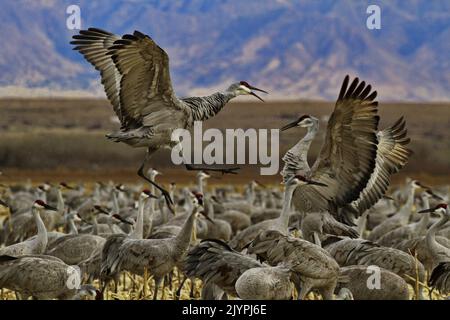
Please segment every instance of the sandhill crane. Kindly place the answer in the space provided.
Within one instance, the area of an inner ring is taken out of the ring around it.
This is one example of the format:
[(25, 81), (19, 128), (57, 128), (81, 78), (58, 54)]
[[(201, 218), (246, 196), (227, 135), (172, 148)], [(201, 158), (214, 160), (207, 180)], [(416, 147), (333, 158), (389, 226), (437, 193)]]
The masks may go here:
[[(390, 247), (394, 247), (401, 242), (419, 237), (425, 235), (427, 229), (430, 221), (430, 213), (424, 213), (419, 221), (405, 225), (394, 229), (386, 233), (380, 237), (376, 242), (381, 245)], [(426, 190), (421, 193), (421, 197), (423, 204), (425, 208), (429, 208), (429, 199), (434, 196), (430, 190)]]
[(238, 279), (235, 285), (238, 297), (245, 300), (289, 300), (292, 298), (291, 271), (283, 266), (277, 266), (273, 267), (267, 266), (254, 268), (245, 271)]
[(383, 221), (374, 228), (371, 231), (367, 239), (371, 241), (376, 241), (389, 232), (396, 229), (406, 225), (409, 221), (411, 216), (414, 203), (414, 199), (415, 191), (422, 188), (424, 189), (428, 189), (428, 187), (423, 186), (419, 181), (415, 180), (411, 180), (408, 187), (408, 195), (406, 203), (393, 215)]
[[(336, 288), (338, 290), (345, 288), (349, 289), (353, 296), (354, 300), (409, 300), (409, 290), (408, 285), (404, 279), (392, 272), (383, 268), (369, 269), (368, 266), (356, 265), (349, 266), (340, 268), (340, 279)], [(379, 271), (379, 278), (376, 280), (371, 280), (370, 276)]]
[(450, 261), (450, 248), (442, 245), (436, 241), (436, 232), (450, 220), (450, 213), (446, 203), (440, 203), (436, 207), (419, 211), (419, 213), (424, 213), (431, 212), (439, 214), (442, 217), (434, 223), (428, 231), (425, 238), (426, 244), (432, 260), (432, 266), (433, 268), (437, 265), (442, 262), (446, 262)]
[(145, 175), (149, 158), (154, 152), (163, 147), (172, 148), (180, 142), (172, 140), (172, 133), (179, 128), (189, 129), (193, 127), (194, 121), (203, 121), (216, 115), (225, 105), (230, 100), (240, 95), (252, 95), (262, 100), (254, 91), (267, 92), (252, 86), (244, 81), (232, 84), (224, 92), (218, 92), (206, 97), (177, 98), (172, 87), (169, 70), (169, 58), (166, 52), (155, 43), (152, 38), (138, 31), (121, 37), (94, 27), (87, 30), (81, 30), (78, 35), (73, 36), (71, 44), (75, 45), (74, 50), (78, 51), (100, 72), (105, 91), (121, 123), (121, 130), (106, 136), (116, 142), (123, 142), (133, 147), (147, 147), (147, 153), (144, 161), (138, 171), (139, 175), (160, 190), (171, 205), (172, 203), (169, 193)]
[(237, 296), (235, 284), (239, 277), (248, 269), (262, 267), (263, 265), (252, 257), (240, 253), (234, 250), (227, 244), (221, 240), (212, 239), (208, 240), (204, 240), (189, 251), (185, 260), (185, 270), (188, 277), (194, 277), (202, 279), (204, 285), (216, 285), (228, 295)]
[(102, 263), (102, 273), (107, 276), (112, 275), (120, 271), (128, 271), (136, 274), (143, 275), (146, 270), (152, 275), (155, 283), (155, 291), (152, 299), (157, 299), (158, 289), (163, 278), (167, 274), (183, 259), (189, 247), (194, 224), (200, 208), (203, 204), (203, 195), (196, 193), (192, 200), (194, 208), (191, 213), (187, 218), (181, 230), (176, 237), (165, 239), (124, 239), (118, 247), (117, 253), (113, 256), (105, 257)]
[(273, 230), (261, 232), (258, 236), (248, 247), (249, 254), (255, 254), (265, 260), (272, 265), (277, 265), (281, 264), (292, 272), (293, 280), (299, 292), (299, 299), (303, 300), (311, 290), (316, 289), (321, 293), (324, 299), (334, 299), (333, 294), (338, 280), (339, 270), (339, 265), (326, 250), (308, 241), (284, 235), (277, 231)]
[(334, 216), (337, 220), (347, 224), (353, 224), (352, 217), (360, 215), (378, 201), (386, 191), (390, 181), (390, 175), (396, 172), (405, 165), (411, 152), (406, 147), (410, 140), (406, 138), (406, 133), (404, 119), (400, 119), (391, 127), (377, 133), (379, 118), (377, 111), (376, 91), (371, 93), (372, 87), (356, 77), (349, 86), (349, 77), (345, 76), (335, 108), (328, 122), (325, 140), (319, 155), (314, 165), (310, 168), (306, 158), (312, 141), (318, 130), (318, 120), (307, 115), (301, 117), (295, 121), (285, 126), (280, 130), (286, 130), (297, 126), (309, 128), (306, 136), (287, 152), (283, 159), (285, 163), (282, 173), (285, 180), (296, 174), (301, 174), (327, 186), (304, 185), (297, 187), (293, 197), (294, 206), (302, 213), (326, 212), (329, 208), (329, 202), (333, 202), (337, 209)]
[[(374, 265), (388, 270), (395, 273), (400, 276), (409, 284), (414, 288), (417, 284), (415, 280), (416, 278), (423, 284), (425, 280), (425, 271), (424, 267), (420, 261), (416, 261), (413, 256), (400, 250), (381, 246), (367, 240), (359, 239), (349, 239), (337, 237), (330, 237), (322, 243), (324, 249), (328, 251), (341, 267), (353, 265), (363, 265), (367, 266)], [(419, 284), (418, 293), (418, 297), (423, 300), (423, 286)]]
[(432, 288), (436, 288), (441, 294), (446, 295), (450, 294), (450, 262), (443, 262), (436, 266), (436, 267), (431, 274), (429, 281), (429, 283)]
[(17, 257), (18, 256), (30, 254), (43, 254), (46, 249), (48, 241), (47, 234), (47, 230), (40, 216), (40, 212), (45, 209), (48, 210), (56, 211), (56, 208), (50, 206), (41, 200), (36, 200), (32, 207), (32, 213), (37, 229), (37, 237), (32, 239), (26, 240), (0, 249), (0, 255), (5, 255)]
[(214, 210), (214, 204), (216, 201), (213, 196), (205, 198), (206, 214), (212, 222), (206, 220), (207, 227), (206, 234), (205, 238), (212, 239), (220, 239), (225, 241), (229, 241), (231, 237), (232, 233), (232, 228), (229, 222), (220, 218), (221, 217), (216, 217)]
[(300, 185), (307, 185), (305, 184), (317, 185), (324, 187), (325, 185), (306, 178), (300, 175), (294, 175), (296, 176), (291, 176), (289, 180), (286, 180), (285, 185), (283, 208), (282, 209), (279, 217), (275, 219), (267, 220), (261, 222), (250, 226), (240, 232), (231, 240), (230, 245), (236, 250), (240, 251), (249, 243), (258, 236), (259, 233), (266, 230), (276, 230), (284, 234), (288, 234), (288, 229), (289, 217), (291, 209), (291, 202), (292, 196), (296, 188)]
[(76, 282), (70, 277), (77, 277), (76, 269), (66, 264), (59, 259), (52, 257), (41, 255), (27, 255), (19, 257), (13, 257), (5, 255), (0, 255), (0, 288), (5, 288), (19, 292), (25, 297), (31, 296), (37, 299), (81, 299), (88, 296), (93, 297), (98, 297), (97, 291), (95, 287), (91, 285), (87, 285), (75, 286)]

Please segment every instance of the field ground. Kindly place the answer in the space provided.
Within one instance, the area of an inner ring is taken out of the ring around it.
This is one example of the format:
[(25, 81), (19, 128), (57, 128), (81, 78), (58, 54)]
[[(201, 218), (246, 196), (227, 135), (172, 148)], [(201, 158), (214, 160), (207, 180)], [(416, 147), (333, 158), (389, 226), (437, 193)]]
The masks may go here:
[[(1, 99), (0, 104), (0, 171), (5, 172), (1, 180), (22, 181), (27, 179), (56, 181), (61, 179), (86, 181), (105, 180), (137, 181), (135, 172), (143, 158), (144, 149), (131, 149), (126, 145), (110, 142), (103, 136), (119, 127), (114, 121), (113, 113), (108, 101), (99, 99)], [(401, 116), (405, 116), (414, 154), (406, 168), (393, 181), (403, 181), (405, 175), (418, 177), (430, 183), (443, 184), (450, 182), (450, 104), (442, 104), (380, 103), (381, 128), (388, 126)], [(232, 129), (237, 128), (278, 128), (304, 114), (311, 114), (321, 119), (321, 128), (319, 136), (312, 146), (311, 161), (315, 158), (324, 135), (327, 117), (332, 112), (333, 102), (298, 101), (287, 102), (232, 102), (217, 116), (204, 123), (204, 128)], [(153, 158), (153, 165), (165, 173), (161, 180), (167, 182), (174, 180), (181, 183), (190, 181), (195, 174), (174, 165), (170, 162), (170, 155), (168, 151), (160, 151)], [(267, 183), (279, 183), (280, 176), (260, 176), (258, 166), (244, 166), (239, 176), (227, 176), (209, 183), (242, 183), (254, 178)], [(280, 134), (280, 156), (304, 134), (304, 130), (298, 128)], [(283, 165), (280, 159), (280, 170)]]

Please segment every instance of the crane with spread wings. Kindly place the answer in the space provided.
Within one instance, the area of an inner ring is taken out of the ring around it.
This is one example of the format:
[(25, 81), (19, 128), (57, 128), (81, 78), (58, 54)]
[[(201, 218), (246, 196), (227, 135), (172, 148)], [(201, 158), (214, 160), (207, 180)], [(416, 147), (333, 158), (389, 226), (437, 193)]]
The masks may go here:
[[(150, 157), (161, 148), (170, 148), (179, 145), (179, 141), (173, 141), (172, 133), (177, 129), (191, 129), (195, 121), (203, 121), (214, 116), (232, 99), (240, 95), (252, 95), (263, 101), (254, 91), (268, 92), (252, 86), (244, 81), (231, 84), (226, 90), (202, 97), (192, 97), (180, 99), (176, 96), (172, 87), (169, 69), (169, 58), (166, 52), (156, 44), (152, 38), (138, 31), (131, 34), (126, 34), (121, 37), (106, 31), (95, 28), (89, 28), (74, 35), (71, 44), (75, 45), (74, 49), (80, 52), (100, 73), (105, 92), (121, 124), (120, 130), (106, 136), (114, 141), (125, 143), (133, 147), (147, 147), (146, 157), (138, 171), (138, 175), (152, 184), (162, 192), (168, 204), (173, 204), (168, 192), (145, 175), (147, 171)], [(203, 169), (219, 171), (223, 173), (235, 173), (236, 168), (201, 168), (186, 164), (187, 169), (192, 170)]]
[(330, 212), (336, 220), (349, 225), (353, 225), (353, 217), (357, 217), (376, 203), (387, 191), (390, 181), (390, 176), (400, 170), (407, 162), (409, 157), (413, 152), (406, 147), (410, 140), (407, 136), (404, 119), (400, 118), (395, 124), (388, 128), (378, 132), (379, 117), (377, 113), (378, 102), (374, 100), (378, 92), (372, 90), (372, 86), (356, 78), (350, 83), (350, 79), (347, 75), (344, 80), (333, 112), (328, 122), (325, 139), (317, 159), (311, 169), (308, 163), (307, 157), (310, 146), (319, 128), (319, 120), (311, 116), (305, 115), (281, 128), (282, 131), (297, 127), (307, 128), (308, 132), (302, 139), (287, 152), (283, 158), (285, 164), (281, 173), (285, 181), (294, 175), (303, 175), (326, 186), (318, 186), (310, 184), (301, 185), (297, 187), (293, 197), (294, 205), (301, 213)]

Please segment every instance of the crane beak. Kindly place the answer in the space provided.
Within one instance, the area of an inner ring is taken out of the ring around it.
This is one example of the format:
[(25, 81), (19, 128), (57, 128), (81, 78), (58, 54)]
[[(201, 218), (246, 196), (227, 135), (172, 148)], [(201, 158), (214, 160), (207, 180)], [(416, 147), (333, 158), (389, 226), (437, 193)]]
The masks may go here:
[(295, 121), (290, 123), (284, 126), (279, 130), (281, 131), (285, 131), (289, 129), (293, 128), (297, 126), (298, 121), (297, 120)]
[(123, 218), (119, 215), (117, 214), (113, 214), (113, 217), (121, 222), (126, 224), (133, 225), (133, 223), (132, 223), (127, 220)]
[(254, 87), (250, 85), (248, 85), (247, 88), (251, 90), (250, 91), (249, 94), (254, 96), (263, 102), (265, 101), (253, 91), (256, 91), (262, 92), (268, 94), (268, 92), (264, 90)]
[(47, 204), (45, 204), (44, 207), (46, 210), (53, 211), (57, 211), (57, 208), (54, 207)]
[(3, 207), (9, 208), (9, 207), (4, 201), (0, 200), (0, 205), (5, 206)]
[(430, 209), (426, 209), (419, 211), (417, 212), (419, 213), (430, 213), (434, 212), (434, 208), (428, 208)]
[(215, 224), (215, 223), (202, 209), (199, 213), (204, 216), (206, 220), (207, 220), (213, 224)]
[(307, 180), (307, 183), (313, 185), (321, 186), (324, 187), (328, 187), (328, 185), (320, 182), (318, 182), (311, 180)]
[(108, 215), (110, 215), (110, 213), (105, 210), (105, 209), (100, 206), (97, 205), (93, 207), (97, 210), (97, 213), (102, 213)]

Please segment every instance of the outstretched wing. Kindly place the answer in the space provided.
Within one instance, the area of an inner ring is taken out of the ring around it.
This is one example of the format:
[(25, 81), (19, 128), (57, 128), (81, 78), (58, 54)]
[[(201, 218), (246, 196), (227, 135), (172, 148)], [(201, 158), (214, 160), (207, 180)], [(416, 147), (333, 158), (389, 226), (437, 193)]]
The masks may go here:
[(375, 161), (377, 149), (377, 130), (379, 119), (377, 112), (378, 101), (374, 101), (377, 95), (376, 91), (371, 92), (372, 88), (363, 81), (359, 82), (359, 78), (355, 78), (349, 86), (349, 77), (345, 76), (340, 93), (333, 112), (328, 123), (326, 137), (318, 158), (312, 168), (311, 179), (326, 184), (328, 187), (310, 185), (298, 186), (294, 194), (294, 204), (302, 211), (312, 212), (328, 210), (328, 201), (334, 201), (339, 208), (352, 201), (356, 200), (368, 182), (375, 167)]
[[(158, 126), (162, 127), (169, 126), (179, 127), (183, 114), (190, 111), (174, 94), (171, 82), (169, 68), (169, 59), (167, 53), (161, 48), (148, 36), (136, 31), (132, 34), (125, 34), (121, 38), (102, 30), (91, 28), (81, 31), (79, 35), (74, 36), (73, 44), (77, 45), (76, 49), (82, 53), (101, 73), (105, 90), (115, 110), (121, 121), (122, 127), (129, 128), (135, 128), (141, 126)], [(178, 113), (178, 118), (176, 111), (184, 111)]]
[(167, 53), (154, 42), (150, 37), (139, 32), (135, 31), (133, 35), (127, 34), (122, 37), (122, 39), (115, 41), (113, 46), (109, 48), (109, 54), (114, 62), (121, 75), (120, 89), (120, 102), (123, 119), (125, 126), (133, 124), (148, 126), (156, 125), (170, 117), (173, 112), (177, 110), (186, 110), (181, 102), (175, 97), (171, 82), (169, 70), (169, 59)]
[(122, 115), (120, 105), (120, 81), (122, 76), (116, 67), (110, 55), (108, 55), (108, 49), (112, 46), (115, 41), (121, 38), (118, 36), (103, 30), (95, 28), (90, 28), (87, 30), (80, 30), (79, 34), (73, 36), (74, 41), (70, 43), (76, 46), (72, 49), (79, 51), (96, 69), (100, 71), (102, 84), (103, 84), (107, 97), (113, 106), (114, 110), (121, 122), (122, 120)]
[(366, 210), (370, 208), (384, 195), (388, 188), (390, 183), (390, 176), (396, 173), (405, 166), (412, 151), (406, 147), (410, 140), (407, 136), (407, 131), (405, 127), (405, 122), (402, 116), (393, 126), (383, 130), (378, 133), (378, 147), (375, 168), (366, 186), (360, 194), (359, 198), (351, 203), (351, 206), (356, 209), (357, 213), (361, 214)]
[(200, 244), (191, 249), (185, 260), (185, 272), (190, 277), (197, 277), (201, 279), (206, 283), (213, 283), (229, 294), (237, 295), (234, 287), (237, 280), (246, 270), (257, 267), (261, 267), (263, 265), (251, 257), (244, 255), (233, 250), (225, 243), (219, 240), (203, 240)]

